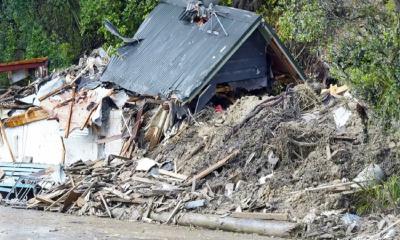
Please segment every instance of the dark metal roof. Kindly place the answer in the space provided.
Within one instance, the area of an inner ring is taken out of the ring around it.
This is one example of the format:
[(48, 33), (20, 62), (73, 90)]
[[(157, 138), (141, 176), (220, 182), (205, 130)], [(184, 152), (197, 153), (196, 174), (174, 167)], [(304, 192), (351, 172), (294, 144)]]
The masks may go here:
[(213, 22), (218, 35), (208, 33), (195, 24), (190, 24), (179, 20), (179, 15), (183, 12), (184, 7), (162, 2), (148, 16), (135, 35), (135, 39), (143, 39), (142, 41), (125, 46), (120, 49), (118, 56), (114, 56), (111, 60), (101, 79), (103, 81), (113, 82), (124, 88), (141, 94), (158, 95), (165, 97), (175, 94), (180, 100), (185, 101), (190, 99), (206, 86), (212, 78), (224, 64), (259, 25), (262, 18), (254, 13), (229, 7), (215, 6), (216, 11), (221, 13), (220, 19), (229, 36), (226, 36), (217, 23), (216, 19), (209, 20), (202, 28), (206, 29)]

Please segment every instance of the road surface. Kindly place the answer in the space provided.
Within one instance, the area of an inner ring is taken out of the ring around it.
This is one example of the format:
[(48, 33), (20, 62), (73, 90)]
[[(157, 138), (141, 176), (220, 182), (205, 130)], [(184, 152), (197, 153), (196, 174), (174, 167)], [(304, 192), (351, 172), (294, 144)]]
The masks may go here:
[(138, 222), (118, 221), (118, 220), (94, 217), (83, 217), (63, 214), (21, 209), (16, 209), (0, 206), (0, 240), (84, 240), (112, 240), (116, 239), (149, 240), (179, 240), (184, 239), (197, 240), (218, 239), (241, 240), (272, 240), (278, 238), (269, 238), (256, 235), (242, 234), (185, 227), (172, 226), (156, 224), (150, 224)]

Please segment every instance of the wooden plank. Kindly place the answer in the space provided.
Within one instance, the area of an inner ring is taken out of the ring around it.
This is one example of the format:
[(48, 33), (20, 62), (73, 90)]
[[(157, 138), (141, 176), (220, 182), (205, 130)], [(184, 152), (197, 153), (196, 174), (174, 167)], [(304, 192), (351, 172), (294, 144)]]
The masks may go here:
[(13, 116), (5, 120), (4, 125), (5, 127), (10, 128), (16, 127), (28, 124), (34, 122), (46, 119), (50, 116), (49, 115), (46, 111), (41, 108), (29, 108), (25, 113)]
[(57, 204), (63, 200), (73, 191), (85, 181), (83, 180), (87, 180), (85, 179), (82, 180), (76, 185), (69, 190), (55, 201), (49, 206), (45, 209), (43, 210), (46, 211), (47, 211), (56, 204)]
[(48, 204), (52, 204), (54, 201), (49, 198), (47, 198), (44, 196), (37, 195), (35, 198), (37, 200), (44, 203)]
[(160, 174), (168, 176), (182, 180), (185, 180), (189, 177), (188, 176), (172, 172), (171, 171), (167, 171), (163, 169), (159, 169), (158, 171)]
[(100, 190), (99, 193), (101, 200), (105, 207), (108, 214), (111, 219), (112, 217), (112, 215), (110, 210), (105, 199), (104, 198)]
[(76, 84), (74, 83), (81, 78), (83, 74), (85, 74), (88, 69), (89, 69), (89, 65), (87, 65), (74, 79), (70, 84), (61, 86), (61, 87), (54, 90), (43, 96), (39, 98), (39, 101), (42, 101), (58, 93), (67, 88), (72, 87)]
[(92, 115), (99, 106), (101, 101), (102, 101), (101, 99), (100, 102), (96, 103), (95, 105), (90, 111), (88, 115), (82, 124), (81, 123), (80, 129), (82, 130), (86, 127), (89, 122), (90, 119)]
[(176, 206), (170, 214), (166, 221), (165, 220), (165, 224), (168, 224), (170, 221), (178, 212), (179, 211), (183, 201), (181, 199), (177, 204)]
[[(90, 111), (87, 117), (80, 127), (81, 130), (83, 130), (88, 124), (91, 117), (95, 111), (100, 105), (100, 104), (102, 101), (102, 99), (99, 99), (101, 100), (97, 103), (96, 104)], [(111, 96), (113, 94), (113, 90), (110, 90), (110, 91), (104, 98)]]
[(51, 91), (43, 96), (39, 97), (39, 99), (37, 100), (42, 101), (56, 94), (57, 94), (63, 90), (68, 88), (72, 86), (66, 85), (62, 85), (62, 86)]
[(239, 152), (239, 150), (236, 150), (223, 159), (212, 165), (198, 174), (193, 177), (189, 182), (196, 181), (197, 181), (205, 177), (212, 172), (224, 165), (231, 159), (236, 156)]
[(66, 149), (65, 145), (64, 140), (61, 136), (60, 139), (61, 139), (62, 151), (61, 150), (62, 157), (61, 155), (62, 159), (61, 164), (64, 165), (65, 163), (66, 153)]

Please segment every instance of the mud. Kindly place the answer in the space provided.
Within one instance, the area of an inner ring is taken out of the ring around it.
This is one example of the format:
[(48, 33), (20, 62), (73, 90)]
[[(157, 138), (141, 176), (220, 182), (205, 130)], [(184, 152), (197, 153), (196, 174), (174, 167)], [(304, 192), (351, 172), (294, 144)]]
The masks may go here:
[[(357, 100), (351, 98), (331, 99), (325, 102), (309, 88), (304, 85), (299, 85), (280, 102), (276, 105), (264, 107), (248, 121), (242, 122), (261, 103), (270, 97), (259, 98), (254, 96), (241, 98), (223, 113), (216, 113), (211, 109), (206, 110), (196, 116), (190, 126), (177, 136), (164, 142), (148, 155), (162, 162), (173, 158), (182, 173), (190, 176), (200, 171), (225, 156), (234, 149), (240, 149), (240, 154), (221, 169), (215, 172), (197, 185), (204, 192), (210, 192), (209, 186), (217, 197), (205, 208), (196, 211), (202, 212), (224, 214), (237, 210), (244, 211), (288, 212), (293, 220), (300, 222), (313, 210), (321, 212), (339, 209), (343, 212), (354, 212), (349, 200), (352, 196), (323, 191), (307, 193), (303, 192), (297, 193), (293, 192), (323, 184), (341, 183), (351, 180), (370, 163), (379, 163), (388, 176), (400, 168), (398, 161), (394, 161), (396, 150), (388, 148), (390, 140), (384, 136), (379, 125), (371, 123), (366, 126), (364, 117), (357, 108)], [(333, 115), (334, 110), (343, 107), (351, 112), (351, 116), (344, 127), (337, 128)], [(340, 237), (346, 236), (346, 229), (335, 221)], [(230, 196), (226, 196), (226, 186), (230, 183), (236, 187)], [(198, 145), (203, 147), (192, 156), (193, 151), (198, 149)], [(329, 158), (327, 151), (333, 155)]]
[(4, 207), (0, 207), (0, 240), (10, 240), (8, 239), (21, 240), (56, 240), (60, 239), (67, 240), (90, 239), (106, 239), (110, 240), (125, 239), (137, 240), (142, 239), (152, 240), (187, 239), (199, 240), (212, 239), (230, 239), (234, 240), (247, 239), (261, 240), (278, 239), (258, 236), (257, 235), (241, 234), (185, 227), (181, 227), (134, 222), (120, 221), (112, 219), (99, 218), (95, 217), (80, 217), (71, 215), (16, 209)]

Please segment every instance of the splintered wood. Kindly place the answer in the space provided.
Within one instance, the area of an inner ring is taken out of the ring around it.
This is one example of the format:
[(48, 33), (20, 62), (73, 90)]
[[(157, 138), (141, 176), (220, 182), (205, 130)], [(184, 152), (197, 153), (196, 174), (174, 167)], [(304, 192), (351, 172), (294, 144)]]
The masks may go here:
[[(185, 202), (193, 202), (190, 198), (184, 197), (194, 194), (187, 185), (188, 176), (161, 168), (161, 165), (156, 164), (145, 171), (136, 169), (138, 161), (123, 157), (115, 156), (113, 160), (108, 161), (102, 160), (75, 163), (65, 170), (70, 180), (63, 184), (53, 188), (38, 195), (29, 201), (28, 208), (41, 208), (46, 211), (75, 212), (79, 214), (88, 215), (106, 216), (111, 218), (116, 216), (123, 217), (128, 208), (135, 205), (143, 210), (143, 216), (138, 216), (144, 219), (148, 218), (153, 211), (157, 212), (172, 211), (166, 223), (170, 222), (174, 216), (183, 207)], [(210, 173), (228, 163), (228, 161), (238, 154), (239, 150), (236, 150), (224, 158), (208, 168), (191, 177), (189, 182), (193, 182), (205, 178)], [(207, 205), (207, 200), (201, 200), (202, 204), (191, 207), (193, 209)]]

